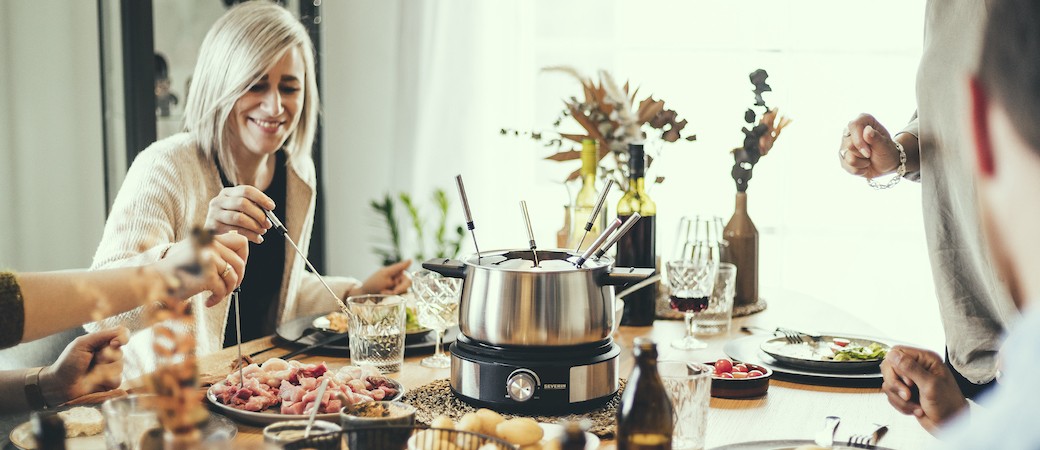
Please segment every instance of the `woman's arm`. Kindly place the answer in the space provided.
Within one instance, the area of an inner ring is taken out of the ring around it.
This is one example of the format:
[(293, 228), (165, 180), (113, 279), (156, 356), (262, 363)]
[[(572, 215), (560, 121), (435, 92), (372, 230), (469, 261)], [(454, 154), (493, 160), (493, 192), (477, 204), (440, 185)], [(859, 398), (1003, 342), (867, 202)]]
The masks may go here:
[(95, 321), (151, 303), (170, 300), (182, 300), (202, 291), (211, 291), (213, 301), (219, 301), (238, 285), (244, 273), (248, 250), (248, 241), (242, 236), (231, 233), (215, 237), (212, 246), (202, 249), (199, 258), (201, 273), (190, 273), (183, 268), (194, 264), (195, 252), (188, 241), (183, 241), (172, 248), (164, 259), (146, 266), (89, 271), (74, 271), (18, 274), (17, 278), (23, 300), (25, 320), (22, 342), (29, 341), (91, 321)]

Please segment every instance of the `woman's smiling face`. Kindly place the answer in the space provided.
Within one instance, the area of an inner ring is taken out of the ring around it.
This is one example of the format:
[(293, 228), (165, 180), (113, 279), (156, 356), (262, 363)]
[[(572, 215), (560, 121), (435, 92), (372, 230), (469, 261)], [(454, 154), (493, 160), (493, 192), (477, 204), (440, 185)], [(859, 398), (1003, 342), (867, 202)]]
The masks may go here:
[(269, 155), (281, 148), (285, 141), (297, 126), (304, 97), (304, 62), (298, 48), (292, 48), (237, 100), (232, 113), (233, 127), (232, 147), (242, 147), (247, 151), (256, 155)]

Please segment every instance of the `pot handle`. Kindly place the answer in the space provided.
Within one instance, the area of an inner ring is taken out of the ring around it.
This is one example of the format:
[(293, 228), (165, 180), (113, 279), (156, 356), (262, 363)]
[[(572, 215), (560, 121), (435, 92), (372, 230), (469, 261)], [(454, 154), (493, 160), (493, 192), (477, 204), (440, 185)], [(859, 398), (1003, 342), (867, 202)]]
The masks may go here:
[(439, 273), (440, 275), (451, 278), (465, 278), (466, 271), (466, 267), (462, 262), (455, 260), (442, 258), (428, 260), (422, 264), (422, 267), (428, 270)]
[(649, 277), (655, 273), (655, 269), (645, 268), (619, 267), (614, 267), (611, 271), (604, 273), (597, 278), (597, 283), (601, 286), (611, 285), (618, 286), (628, 285), (639, 282)]

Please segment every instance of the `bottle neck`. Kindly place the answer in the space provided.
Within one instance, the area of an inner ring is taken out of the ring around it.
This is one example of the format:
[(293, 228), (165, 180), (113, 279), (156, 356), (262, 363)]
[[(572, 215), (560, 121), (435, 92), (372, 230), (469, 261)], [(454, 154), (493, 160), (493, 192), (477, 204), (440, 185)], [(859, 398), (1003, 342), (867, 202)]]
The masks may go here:
[(641, 177), (637, 178), (630, 178), (629, 183), (629, 191), (633, 193), (641, 195), (645, 195), (645, 178)]
[(736, 197), (735, 210), (741, 212), (747, 212), (747, 196), (745, 192), (737, 192)]
[(594, 141), (588, 140), (583, 141), (583, 146), (581, 152), (581, 157), (582, 165), (580, 173), (587, 183), (589, 175), (594, 180), (597, 170), (597, 150)]

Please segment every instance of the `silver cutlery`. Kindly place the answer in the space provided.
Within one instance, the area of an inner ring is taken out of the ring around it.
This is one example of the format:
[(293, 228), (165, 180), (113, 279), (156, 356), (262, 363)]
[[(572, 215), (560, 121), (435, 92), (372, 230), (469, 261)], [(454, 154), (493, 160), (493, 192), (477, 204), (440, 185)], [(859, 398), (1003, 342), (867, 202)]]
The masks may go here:
[(580, 251), (580, 248), (596, 220), (610, 190), (614, 183), (614, 179), (610, 179), (605, 187), (594, 208), (584, 228), (584, 232), (582, 237), (574, 251), (576, 253)]
[(871, 431), (867, 434), (851, 435), (847, 442), (848, 447), (867, 448), (874, 448), (880, 438), (887, 429), (887, 425), (878, 424), (874, 423)]
[(764, 327), (754, 326), (742, 326), (741, 330), (748, 333), (752, 333), (755, 330), (766, 332), (776, 335), (778, 334), (784, 337), (787, 342), (794, 344), (807, 342), (805, 338), (809, 338), (813, 342), (817, 342), (821, 340), (822, 336), (821, 334), (814, 332), (799, 331), (783, 327), (778, 327), (772, 330)]
[(826, 416), (825, 421), (824, 428), (819, 431), (816, 435), (814, 441), (818, 446), (823, 447), (830, 448), (833, 446), (836, 430), (840, 422), (840, 418), (836, 416)]
[(317, 413), (320, 409), (322, 400), (331, 379), (330, 377), (326, 377), (320, 386), (317, 393), (317, 397), (313, 408), (309, 415), (306, 428), (305, 427), (304, 439), (308, 438), (316, 418)]
[(346, 313), (346, 307), (344, 301), (331, 288), (327, 283), (322, 275), (316, 270), (303, 251), (298, 246), (290, 236), (288, 231), (284, 224), (280, 221), (272, 211), (264, 210), (265, 215), (272, 224), (274, 228), (280, 232), (295, 251), (303, 260), (307, 266), (340, 306)]
[(477, 257), (477, 263), (479, 266), (481, 256), (475, 235), (475, 227), (461, 174), (456, 176), (456, 183), (462, 204), (466, 220), (466, 224), (467, 228), (470, 232), (473, 242)]
[(526, 228), (528, 235), (530, 248), (532, 252), (534, 261), (534, 267), (539, 267), (539, 261), (537, 253), (537, 247), (532, 228), (526, 203), (526, 201), (521, 200), (520, 203)]

